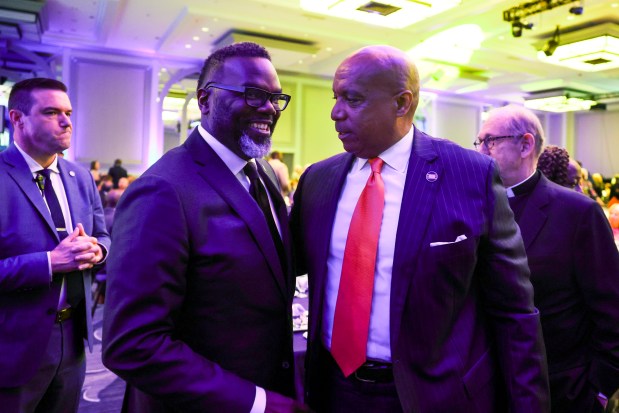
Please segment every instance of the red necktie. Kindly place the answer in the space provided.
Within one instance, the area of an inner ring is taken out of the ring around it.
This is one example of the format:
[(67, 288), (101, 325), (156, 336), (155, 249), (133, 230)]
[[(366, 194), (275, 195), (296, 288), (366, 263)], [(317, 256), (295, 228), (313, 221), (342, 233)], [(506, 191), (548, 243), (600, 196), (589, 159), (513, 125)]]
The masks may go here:
[(383, 163), (381, 158), (373, 158), (369, 160), (372, 172), (358, 201), (351, 220), (344, 254), (342, 271), (335, 312), (332, 336), (331, 352), (346, 378), (366, 361), (366, 351), (374, 281), (376, 257), (384, 204), (384, 185), (380, 173)]

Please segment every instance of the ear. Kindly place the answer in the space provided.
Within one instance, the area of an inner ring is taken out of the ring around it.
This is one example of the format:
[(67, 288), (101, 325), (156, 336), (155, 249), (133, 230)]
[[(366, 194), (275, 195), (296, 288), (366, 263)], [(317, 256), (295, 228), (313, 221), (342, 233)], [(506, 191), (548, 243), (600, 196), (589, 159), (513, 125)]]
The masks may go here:
[(22, 111), (15, 109), (13, 109), (9, 111), (9, 118), (12, 124), (13, 124), (15, 128), (20, 127), (23, 125), (23, 119), (24, 115)]
[(198, 105), (202, 114), (206, 114), (209, 113), (210, 109), (209, 104), (210, 90), (199, 89), (196, 96), (198, 101)]
[(398, 117), (402, 117), (406, 115), (410, 111), (413, 100), (413, 93), (409, 90), (405, 90), (396, 95), (395, 100), (396, 112)]
[(525, 133), (522, 138), (520, 143), (521, 147), (521, 157), (526, 158), (530, 156), (535, 153), (535, 149), (536, 139), (534, 135), (530, 133)]

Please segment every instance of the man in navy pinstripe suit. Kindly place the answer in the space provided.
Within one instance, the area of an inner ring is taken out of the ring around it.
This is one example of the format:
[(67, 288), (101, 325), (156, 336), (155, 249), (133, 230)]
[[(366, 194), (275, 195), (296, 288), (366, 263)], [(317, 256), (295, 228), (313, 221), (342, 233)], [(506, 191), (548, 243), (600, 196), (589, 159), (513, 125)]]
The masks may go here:
[[(493, 160), (444, 140), (431, 137), (411, 126), (419, 95), (419, 77), (415, 67), (406, 54), (389, 46), (370, 46), (353, 53), (338, 67), (333, 84), (335, 102), (331, 115), (346, 152), (310, 166), (301, 178), (296, 194), (291, 223), (300, 273), (309, 273), (310, 321), (307, 357), (306, 400), (317, 412), (495, 413), (499, 412), (524, 413), (549, 412), (549, 401), (545, 355), (538, 312), (533, 305), (533, 291), (522, 241)], [(344, 251), (353, 210), (370, 172), (368, 159), (378, 157), (383, 160), (384, 206), (378, 242), (365, 363), (351, 374), (344, 375), (331, 355), (332, 334)]]

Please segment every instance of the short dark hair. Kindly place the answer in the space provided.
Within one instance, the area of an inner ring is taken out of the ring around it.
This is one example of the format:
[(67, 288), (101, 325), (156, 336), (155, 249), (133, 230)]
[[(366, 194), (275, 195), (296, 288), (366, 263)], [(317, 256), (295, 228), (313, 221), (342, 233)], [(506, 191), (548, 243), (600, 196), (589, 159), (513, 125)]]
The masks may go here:
[(68, 89), (65, 84), (57, 80), (49, 78), (31, 78), (29, 79), (23, 80), (14, 84), (9, 95), (8, 106), (8, 110), (18, 110), (27, 115), (29, 114), (33, 103), (31, 96), (31, 92), (35, 90), (58, 90), (66, 93)]
[(238, 42), (218, 49), (209, 56), (205, 61), (200, 74), (197, 85), (197, 89), (203, 88), (207, 80), (210, 80), (213, 75), (223, 64), (227, 59), (237, 57), (254, 58), (252, 57), (265, 58), (271, 61), (271, 57), (268, 51), (261, 45), (251, 42)]
[(122, 165), (122, 160), (118, 158), (118, 160), (117, 158), (114, 162), (114, 166), (118, 166)]
[(566, 149), (553, 145), (547, 145), (539, 156), (537, 167), (548, 179), (562, 186), (572, 188), (574, 187), (574, 182), (570, 181), (568, 172), (569, 158), (569, 154)]

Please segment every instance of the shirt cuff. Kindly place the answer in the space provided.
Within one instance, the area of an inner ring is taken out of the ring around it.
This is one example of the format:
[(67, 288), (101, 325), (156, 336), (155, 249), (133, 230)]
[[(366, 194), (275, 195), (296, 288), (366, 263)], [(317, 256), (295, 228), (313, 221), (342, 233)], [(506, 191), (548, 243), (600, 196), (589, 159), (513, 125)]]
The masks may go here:
[(53, 277), (51, 261), (51, 251), (47, 251), (48, 270), (50, 282), (51, 284), (53, 281)]
[(249, 413), (264, 413), (266, 409), (266, 393), (264, 389), (260, 387), (256, 386), (256, 393), (254, 402), (252, 408)]

